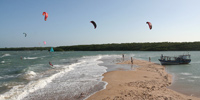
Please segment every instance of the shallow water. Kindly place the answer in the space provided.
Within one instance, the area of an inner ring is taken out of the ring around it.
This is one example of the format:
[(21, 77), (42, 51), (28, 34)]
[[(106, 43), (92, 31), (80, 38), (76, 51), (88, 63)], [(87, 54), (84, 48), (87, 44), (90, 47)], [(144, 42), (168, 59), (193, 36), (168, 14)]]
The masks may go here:
[[(158, 59), (159, 59), (161, 54), (169, 56), (180, 55), (188, 52), (180, 51), (157, 52), (131, 51), (87, 51), (65, 52), (56, 52), (50, 53), (47, 51), (1, 51), (0, 54), (0, 99), (5, 97), (9, 99), (24, 100), (32, 100), (30, 99), (44, 100), (44, 95), (46, 100), (54, 99), (77, 100), (81, 100), (95, 92), (105, 88), (106, 83), (101, 81), (103, 73), (110, 71), (122, 69), (127, 70), (132, 70), (139, 66), (123, 65), (116, 65), (116, 63), (122, 61), (122, 54), (125, 54), (125, 60), (130, 60), (131, 57), (138, 59), (147, 60), (150, 56), (152, 62), (159, 63)], [(173, 79), (174, 79), (173, 83), (169, 88), (175, 89), (177, 91), (184, 93), (188, 95), (199, 96), (200, 91), (200, 87), (198, 83), (200, 82), (199, 64), (200, 62), (199, 57), (199, 51), (192, 51), (190, 52), (192, 60), (190, 64), (186, 65), (177, 65), (165, 66), (167, 71), (174, 76)], [(53, 67), (49, 65), (50, 61), (53, 65)]]

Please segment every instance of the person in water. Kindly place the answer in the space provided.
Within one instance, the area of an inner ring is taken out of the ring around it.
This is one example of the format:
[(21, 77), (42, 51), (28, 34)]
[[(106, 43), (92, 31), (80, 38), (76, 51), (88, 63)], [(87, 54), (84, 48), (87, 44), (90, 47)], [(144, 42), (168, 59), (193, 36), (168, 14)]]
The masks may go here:
[(124, 62), (124, 54), (122, 54), (122, 58)]
[(131, 56), (131, 64), (133, 64), (133, 58)]
[(49, 65), (53, 66), (54, 65), (50, 62), (49, 61)]

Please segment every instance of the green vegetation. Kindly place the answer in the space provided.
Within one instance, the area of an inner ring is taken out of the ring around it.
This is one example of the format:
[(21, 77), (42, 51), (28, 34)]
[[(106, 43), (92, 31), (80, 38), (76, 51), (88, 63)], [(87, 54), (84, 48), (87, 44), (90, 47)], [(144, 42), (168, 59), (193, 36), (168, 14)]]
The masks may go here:
[[(153, 43), (123, 43), (119, 44), (115, 43), (111, 44), (98, 44), (86, 45), (82, 45), (66, 46), (54, 47), (54, 51), (199, 51), (200, 49), (200, 42), (157, 42)], [(50, 50), (50, 47), (24, 47), (22, 48), (0, 48), (0, 51), (11, 51), (28, 50)]]
[(0, 51), (24, 51), (37, 50), (49, 50), (51, 48), (49, 47), (21, 47), (17, 48), (0, 48)]

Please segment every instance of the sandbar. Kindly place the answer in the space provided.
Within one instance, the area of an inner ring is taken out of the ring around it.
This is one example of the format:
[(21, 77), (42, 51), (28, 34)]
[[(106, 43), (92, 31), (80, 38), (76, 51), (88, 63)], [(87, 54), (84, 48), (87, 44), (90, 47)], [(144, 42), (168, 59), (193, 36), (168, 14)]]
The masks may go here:
[[(102, 90), (98, 92), (97, 92), (86, 99), (87, 100), (200, 100), (200, 98), (185, 95), (172, 90), (168, 88), (166, 88), (172, 84), (172, 75), (168, 74), (165, 70), (165, 67), (161, 65), (150, 62), (147, 61), (134, 59), (133, 64), (139, 66), (134, 70), (123, 70), (111, 71), (104, 74), (102, 75), (104, 76), (103, 81), (107, 82), (108, 83), (106, 87), (107, 88)], [(119, 63), (117, 64), (131, 64), (131, 61), (124, 61)]]

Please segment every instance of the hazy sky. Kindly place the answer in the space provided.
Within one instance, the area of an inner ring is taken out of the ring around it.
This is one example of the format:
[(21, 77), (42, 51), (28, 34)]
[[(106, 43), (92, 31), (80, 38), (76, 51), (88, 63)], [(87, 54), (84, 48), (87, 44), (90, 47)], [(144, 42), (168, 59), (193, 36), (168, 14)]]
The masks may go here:
[[(200, 41), (200, 0), (0, 0), (0, 48), (9, 47), (25, 47), (64, 46), (70, 45), (91, 44), (114, 43), (150, 42), (187, 42)], [(44, 11), (48, 13), (49, 17), (45, 22), (42, 14)], [(97, 29), (94, 29), (93, 25), (89, 21), (94, 20), (97, 24)], [(147, 21), (151, 22), (153, 26), (151, 31), (146, 23)], [(23, 32), (27, 33), (27, 37), (24, 36)], [(46, 41), (46, 45), (43, 44), (43, 41)]]

